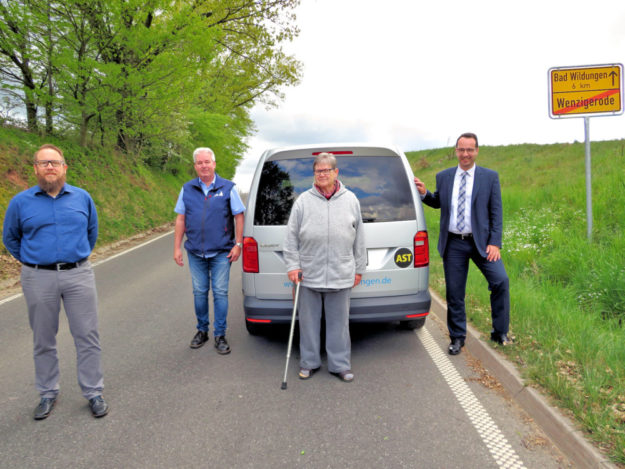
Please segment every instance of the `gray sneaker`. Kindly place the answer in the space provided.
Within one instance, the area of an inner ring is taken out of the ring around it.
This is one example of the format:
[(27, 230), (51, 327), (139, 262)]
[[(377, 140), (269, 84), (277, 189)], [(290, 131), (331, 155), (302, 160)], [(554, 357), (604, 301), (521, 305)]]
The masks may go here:
[(350, 382), (354, 380), (354, 375), (352, 371), (350, 370), (343, 370), (345, 371), (337, 372), (332, 372), (331, 374), (337, 377), (343, 381), (344, 382)]
[(320, 367), (315, 368), (313, 369), (305, 368), (301, 367), (299, 373), (299, 378), (303, 380), (309, 379), (312, 375), (320, 369)]

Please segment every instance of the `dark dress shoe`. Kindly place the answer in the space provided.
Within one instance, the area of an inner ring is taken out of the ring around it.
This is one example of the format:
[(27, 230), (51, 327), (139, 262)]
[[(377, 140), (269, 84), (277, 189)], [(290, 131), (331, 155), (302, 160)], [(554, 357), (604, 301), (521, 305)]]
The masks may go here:
[(460, 338), (452, 338), (449, 347), (449, 354), (452, 355), (456, 355), (460, 353), (461, 349), (464, 345), (464, 339)]
[(216, 347), (218, 353), (223, 355), (224, 354), (229, 354), (231, 351), (230, 347), (227, 342), (225, 336), (216, 336), (215, 339), (215, 349)]
[(56, 402), (56, 397), (52, 398), (42, 398), (39, 403), (35, 410), (34, 415), (34, 420), (42, 420), (47, 418), (50, 414)]
[(501, 345), (506, 346), (511, 345), (513, 344), (513, 340), (509, 338), (507, 334), (503, 333), (491, 332), (491, 340)]
[(208, 340), (208, 333), (203, 331), (198, 331), (193, 338), (190, 344), (190, 347), (196, 349), (194, 348), (199, 348), (205, 344)]
[(89, 400), (89, 406), (92, 413), (95, 418), (99, 418), (104, 416), (108, 414), (109, 410), (109, 406), (100, 395)]

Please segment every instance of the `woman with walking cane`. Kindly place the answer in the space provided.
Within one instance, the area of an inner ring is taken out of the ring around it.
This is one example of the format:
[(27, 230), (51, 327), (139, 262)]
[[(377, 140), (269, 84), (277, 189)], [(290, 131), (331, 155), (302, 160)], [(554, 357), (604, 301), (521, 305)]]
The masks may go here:
[(293, 206), (289, 219), (284, 247), (284, 256), (289, 279), (296, 285), (301, 272), (301, 290), (299, 294), (300, 366), (299, 379), (309, 379), (321, 366), (320, 343), (321, 315), (325, 310), (326, 332), (326, 348), (329, 372), (345, 382), (350, 382), (355, 378), (351, 368), (351, 343), (349, 329), (349, 309), (351, 289), (359, 284), (366, 267), (366, 253), (360, 205), (355, 195), (338, 180), (339, 171), (336, 165), (336, 158), (330, 153), (320, 153), (313, 162), (314, 181), (313, 187), (299, 196)]

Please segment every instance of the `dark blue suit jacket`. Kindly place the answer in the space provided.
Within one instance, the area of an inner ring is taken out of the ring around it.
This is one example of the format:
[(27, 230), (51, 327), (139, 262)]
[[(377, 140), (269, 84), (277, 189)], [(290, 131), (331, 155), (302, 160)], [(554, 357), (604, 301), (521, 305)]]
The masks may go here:
[[(486, 250), (487, 245), (494, 245), (501, 248), (502, 243), (503, 218), (500, 183), (497, 172), (486, 168), (476, 166), (474, 183), (471, 200), (471, 221), (472, 231), (476, 247), (483, 257), (487, 257)], [(428, 206), (441, 209), (440, 222), (440, 230), (438, 248), (440, 255), (444, 257), (448, 236), (451, 211), (451, 201), (455, 174), (458, 167), (453, 167), (439, 172), (436, 177), (436, 191), (432, 194), (429, 190), (422, 201)]]

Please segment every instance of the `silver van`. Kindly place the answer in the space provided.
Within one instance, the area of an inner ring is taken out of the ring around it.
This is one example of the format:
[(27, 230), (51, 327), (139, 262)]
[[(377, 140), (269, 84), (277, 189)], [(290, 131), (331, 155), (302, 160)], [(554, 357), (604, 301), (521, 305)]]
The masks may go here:
[(350, 309), (350, 322), (399, 322), (406, 327), (414, 329), (423, 326), (430, 309), (431, 299), (428, 289), (429, 263), (429, 250), (428, 237), (421, 201), (413, 181), (413, 174), (404, 154), (396, 148), (366, 144), (317, 144), (313, 145), (266, 150), (259, 160), (250, 189), (245, 220), (242, 261), (243, 271), (242, 289), (247, 330), (252, 334), (262, 333), (270, 324), (290, 323), (293, 307), (292, 292), (293, 284), (288, 280), (282, 251), (288, 219), (294, 200), (311, 187), (313, 180), (313, 160), (320, 152), (330, 152), (336, 155), (340, 181), (358, 197), (361, 207), (367, 251), (367, 267), (360, 284), (352, 290)]

